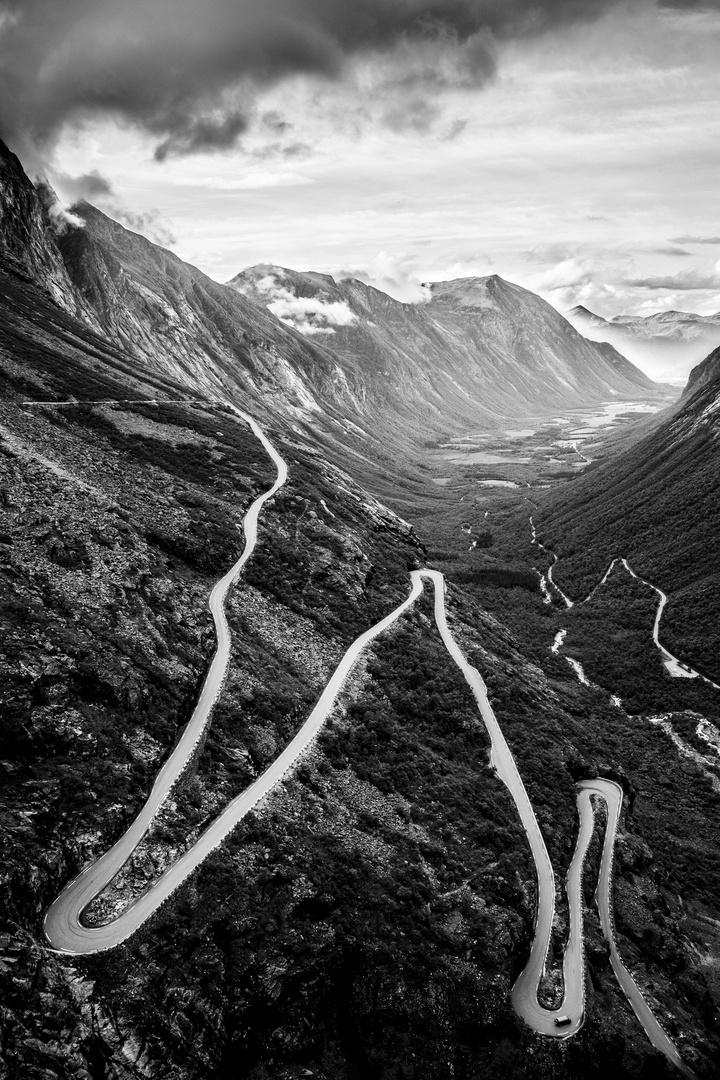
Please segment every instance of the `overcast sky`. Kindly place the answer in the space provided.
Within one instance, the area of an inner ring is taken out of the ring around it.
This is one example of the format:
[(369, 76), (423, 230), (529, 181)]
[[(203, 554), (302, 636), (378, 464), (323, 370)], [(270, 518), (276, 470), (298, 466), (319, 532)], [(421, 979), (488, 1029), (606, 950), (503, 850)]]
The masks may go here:
[(677, 0), (674, 7), (647, 0), (155, 0), (0, 0), (0, 134), (29, 166), (45, 170), (66, 201), (81, 195), (222, 281), (256, 262), (360, 276), (403, 299), (417, 298), (420, 281), (496, 273), (539, 292), (562, 310), (579, 302), (605, 316), (677, 308), (707, 313), (720, 310), (720, 119), (720, 3)]

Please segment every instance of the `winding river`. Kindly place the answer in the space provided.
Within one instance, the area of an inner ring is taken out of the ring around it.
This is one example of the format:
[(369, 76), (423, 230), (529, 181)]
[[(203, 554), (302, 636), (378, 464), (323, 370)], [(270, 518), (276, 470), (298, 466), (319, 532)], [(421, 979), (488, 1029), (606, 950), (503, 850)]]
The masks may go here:
[(264, 505), (287, 479), (287, 465), (252, 418), (235, 408), (237, 415), (251, 427), (278, 469), (274, 485), (255, 500), (244, 520), (245, 547), (242, 556), (213, 588), (209, 602), (217, 633), (217, 647), (195, 709), (178, 743), (158, 775), (148, 799), (127, 831), (110, 849), (69, 884), (47, 910), (42, 926), (51, 949), (74, 956), (107, 950), (126, 940), (177, 890), (253, 808), (272, 791), (316, 737), (326, 721), (351, 670), (362, 652), (414, 604), (428, 582), (434, 590), (434, 618), (443, 642), (470, 687), (491, 741), (491, 764), (512, 795), (527, 835), (536, 867), (538, 890), (535, 929), (529, 961), (511, 991), (515, 1011), (538, 1033), (563, 1039), (577, 1032), (584, 1022), (585, 998), (582, 911), (582, 876), (584, 860), (594, 827), (593, 796), (606, 802), (607, 820), (597, 895), (601, 924), (610, 944), (612, 968), (651, 1041), (687, 1076), (693, 1075), (682, 1062), (674, 1045), (662, 1029), (618, 955), (612, 922), (611, 884), (614, 841), (622, 803), (622, 790), (606, 779), (583, 781), (578, 787), (579, 834), (566, 882), (570, 916), (569, 935), (564, 957), (564, 996), (558, 1009), (546, 1009), (538, 1002), (538, 987), (543, 977), (554, 917), (556, 888), (553, 868), (535, 813), (513, 756), (489, 702), (486, 685), (479, 671), (468, 662), (448, 626), (445, 604), (445, 582), (438, 570), (413, 570), (409, 595), (390, 613), (358, 637), (346, 651), (305, 723), (276, 760), (207, 827), (194, 844), (143, 894), (112, 920), (98, 927), (83, 924), (83, 912), (117, 874), (142, 839), (205, 732), (226, 673), (230, 654), (230, 634), (223, 607), (225, 596), (255, 548), (259, 515)]
[(552, 574), (553, 569), (558, 561), (558, 557), (556, 553), (548, 550), (541, 542), (537, 540), (536, 528), (533, 521), (533, 517), (531, 515), (529, 519), (531, 527), (532, 535), (531, 543), (536, 545), (548, 555), (551, 556), (553, 561), (547, 572), (547, 582), (553, 586), (564, 602), (568, 609), (574, 607), (573, 602), (562, 590), (553, 579)]

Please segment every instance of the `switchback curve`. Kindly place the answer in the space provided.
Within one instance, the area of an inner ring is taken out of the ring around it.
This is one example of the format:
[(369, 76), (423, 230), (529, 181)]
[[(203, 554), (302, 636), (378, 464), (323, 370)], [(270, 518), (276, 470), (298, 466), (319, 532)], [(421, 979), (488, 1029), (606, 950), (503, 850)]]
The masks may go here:
[[(224, 610), (224, 598), (255, 549), (259, 516), (264, 504), (282, 487), (287, 478), (287, 465), (253, 419), (233, 405), (233, 410), (252, 430), (276, 466), (277, 476), (272, 486), (255, 500), (245, 515), (243, 526), (245, 545), (241, 556), (212, 589), (209, 600), (217, 637), (216, 649), (193, 713), (172, 753), (159, 772), (149, 796), (133, 822), (123, 835), (108, 851), (73, 880), (47, 910), (43, 922), (43, 929), (50, 946), (58, 951), (76, 954), (110, 948), (124, 940), (149, 916), (148, 903), (140, 904), (142, 898), (111, 923), (95, 928), (84, 927), (81, 921), (82, 913), (113, 879), (140, 842), (192, 755), (203, 735), (224, 680), (230, 655), (230, 634)], [(165, 878), (175, 870), (176, 862), (157, 883), (155, 910), (167, 895)]]
[[(117, 946), (139, 928), (276, 785), (310, 745), (325, 722), (355, 662), (371, 642), (393, 624), (423, 592), (425, 578), (434, 586), (434, 617), (443, 642), (470, 687), (491, 740), (491, 764), (512, 795), (530, 844), (537, 871), (538, 891), (535, 931), (529, 961), (511, 990), (514, 1009), (533, 1029), (548, 1036), (567, 1037), (582, 1027), (585, 1001), (581, 887), (583, 863), (592, 832), (592, 810), (588, 794), (599, 794), (608, 804), (608, 821), (598, 893), (603, 928), (610, 943), (613, 967), (650, 1038), (663, 1040), (662, 1050), (687, 1076), (693, 1076), (682, 1063), (676, 1049), (645, 1004), (650, 1019), (642, 1017), (631, 995), (633, 988), (641, 1002), (642, 996), (621, 962), (614, 942), (610, 901), (612, 852), (622, 796), (618, 786), (599, 779), (579, 785), (580, 831), (566, 882), (570, 913), (570, 931), (564, 959), (564, 997), (559, 1009), (547, 1010), (538, 1003), (538, 987), (544, 971), (554, 914), (555, 884), (553, 868), (529, 796), (491, 706), (482, 676), (466, 659), (448, 627), (444, 598), (445, 582), (441, 572), (423, 569), (411, 572), (411, 592), (400, 605), (351, 643), (307, 720), (279, 757), (247, 790), (233, 800), (197, 840), (143, 895), (107, 924), (90, 927), (81, 922), (84, 910), (115, 876), (145, 834), (157, 810), (182, 771), (204, 731), (224, 678), (229, 656), (229, 631), (223, 608), (225, 595), (251, 554), (256, 541), (258, 516), (263, 505), (285, 482), (288, 467), (253, 420), (236, 408), (236, 413), (248, 423), (276, 465), (278, 474), (274, 485), (253, 503), (244, 521), (246, 545), (242, 556), (214, 588), (209, 599), (219, 642), (193, 716), (170, 757), (161, 770), (148, 799), (132, 825), (115, 845), (67, 886), (46, 912), (43, 928), (51, 948), (74, 956), (101, 951)], [(562, 1015), (570, 1020), (560, 1028), (554, 1022)]]

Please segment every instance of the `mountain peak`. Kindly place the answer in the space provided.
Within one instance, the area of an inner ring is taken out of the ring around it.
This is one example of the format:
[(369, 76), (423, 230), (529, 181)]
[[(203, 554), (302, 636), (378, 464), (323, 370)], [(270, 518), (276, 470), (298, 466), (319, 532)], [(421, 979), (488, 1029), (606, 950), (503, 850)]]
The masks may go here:
[(298, 271), (272, 263), (259, 263), (243, 269), (225, 284), (241, 292), (249, 290), (264, 292), (275, 292), (279, 289), (289, 290), (298, 296), (324, 289), (337, 290), (338, 284), (331, 275), (311, 270)]
[(676, 319), (684, 319), (695, 320), (701, 317), (697, 313), (678, 310), (674, 309), (656, 313), (648, 318), (653, 318), (658, 320), (669, 321)]
[(94, 326), (92, 315), (75, 294), (58, 247), (64, 235), (69, 231), (79, 232), (79, 220), (64, 210), (52, 188), (44, 181), (34, 184), (26, 174), (19, 159), (0, 141), (0, 260), (12, 272), (31, 279), (67, 311), (81, 313)]
[(601, 316), (598, 315), (583, 305), (577, 305), (567, 312), (568, 317), (569, 316), (594, 320), (599, 322), (604, 321)]
[(480, 310), (489, 310), (496, 306), (496, 302), (500, 299), (506, 300), (511, 297), (518, 297), (527, 291), (513, 284), (496, 274), (486, 276), (461, 278), (426, 283), (431, 293), (431, 304), (436, 303)]

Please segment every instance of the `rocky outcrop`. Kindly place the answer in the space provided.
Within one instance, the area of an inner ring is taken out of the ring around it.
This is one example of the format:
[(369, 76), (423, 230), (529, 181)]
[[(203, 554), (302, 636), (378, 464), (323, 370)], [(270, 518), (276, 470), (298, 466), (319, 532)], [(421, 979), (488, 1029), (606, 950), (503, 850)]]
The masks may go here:
[(17, 157), (0, 141), (0, 260), (13, 271), (40, 285), (54, 301), (66, 310), (81, 317), (96, 329), (97, 324), (90, 306), (83, 303), (73, 286), (58, 246), (61, 237), (70, 232), (77, 232), (81, 224), (77, 219), (63, 211), (52, 189), (42, 181), (35, 186), (26, 175)]

